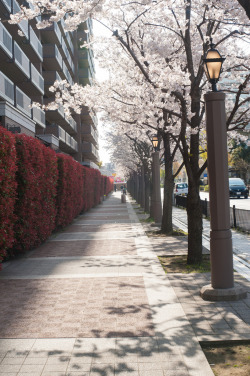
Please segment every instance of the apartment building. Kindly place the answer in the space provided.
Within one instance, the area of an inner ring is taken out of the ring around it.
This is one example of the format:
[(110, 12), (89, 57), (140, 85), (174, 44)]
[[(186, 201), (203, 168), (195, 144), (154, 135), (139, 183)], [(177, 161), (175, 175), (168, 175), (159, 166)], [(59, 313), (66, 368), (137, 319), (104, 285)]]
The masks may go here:
[[(95, 168), (99, 158), (98, 151), (97, 119), (90, 114), (87, 108), (83, 107), (81, 116), (77, 115), (66, 117), (62, 106), (56, 110), (44, 111), (39, 108), (31, 108), (32, 102), (38, 102), (42, 104), (47, 104), (54, 100), (54, 93), (48, 90), (55, 80), (66, 80), (71, 84), (77, 82), (82, 84), (91, 83), (94, 76), (94, 67), (93, 54), (89, 51), (84, 49), (84, 53), (77, 44), (78, 32), (65, 32), (63, 19), (58, 23), (54, 23), (46, 29), (36, 30), (36, 19), (29, 22), (24, 20), (17, 25), (9, 24), (8, 21), (10, 14), (14, 14), (19, 11), (21, 2), (14, 0), (0, 0), (0, 121), (1, 125), (13, 132), (26, 134), (38, 138), (47, 145), (58, 151), (72, 155), (75, 159), (84, 164)], [(79, 35), (84, 32), (86, 40), (87, 34), (83, 31), (87, 28), (92, 31), (92, 21), (88, 21), (79, 28)]]

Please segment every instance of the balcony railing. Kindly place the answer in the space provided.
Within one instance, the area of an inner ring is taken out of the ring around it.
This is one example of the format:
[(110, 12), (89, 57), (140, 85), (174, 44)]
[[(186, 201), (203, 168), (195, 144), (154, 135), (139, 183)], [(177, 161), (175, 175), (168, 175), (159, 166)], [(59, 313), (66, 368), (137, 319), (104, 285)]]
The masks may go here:
[(64, 109), (63, 105), (61, 105), (58, 107), (58, 111), (61, 116), (64, 117)]
[(30, 117), (31, 117), (31, 99), (17, 87), (16, 88), (16, 107)]
[(71, 126), (73, 130), (74, 129), (77, 133), (77, 124), (73, 118), (71, 116), (70, 118), (66, 118), (66, 119)]
[(71, 146), (71, 136), (66, 132), (65, 131), (65, 136), (66, 136), (65, 140), (67, 145), (70, 146)]
[(67, 59), (71, 56), (70, 55), (66, 44), (63, 38), (62, 37), (62, 42), (61, 43), (62, 49)]
[(14, 57), (13, 56), (12, 41), (12, 37), (11, 35), (0, 21), (0, 45), (1, 47), (10, 58)]
[[(44, 85), (51, 86), (53, 85), (55, 81), (61, 81), (61, 78), (57, 71), (43, 71)], [(52, 92), (51, 95), (53, 94)]]
[(43, 60), (43, 50), (42, 45), (40, 41), (34, 31), (32, 27), (30, 25), (30, 43), (36, 53), (40, 59), (42, 62)]
[(30, 78), (30, 62), (28, 58), (24, 53), (17, 43), (14, 40), (14, 58), (15, 62), (27, 77), (28, 78)]
[(98, 132), (94, 130), (93, 126), (89, 124), (83, 124), (82, 126), (82, 130), (81, 132), (85, 139), (88, 140), (93, 140), (91, 141), (97, 144), (98, 142)]
[(10, 0), (2, 0), (2, 2), (5, 6), (6, 8), (9, 12), (10, 14), (12, 7), (12, 1)]
[[(29, 35), (28, 22), (27, 20), (22, 20), (18, 25), (21, 30), (26, 38), (29, 39)], [(17, 1), (15, 0), (13, 0), (13, 4), (12, 13), (14, 14), (18, 13), (21, 9)]]
[(73, 56), (74, 54), (74, 48), (70, 35), (69, 31), (68, 33), (67, 31), (66, 36), (67, 40), (72, 53)]
[(66, 137), (66, 133), (64, 129), (63, 131), (63, 128), (59, 126), (58, 127), (58, 134), (59, 140), (65, 143)]
[(97, 151), (97, 150), (92, 143), (88, 142), (83, 142), (82, 145), (82, 152), (87, 154), (91, 154), (95, 156), (95, 158), (99, 159), (99, 155)]
[(78, 144), (76, 140), (75, 140), (72, 136), (70, 140), (71, 146), (71, 148), (75, 150), (76, 151), (78, 151)]
[[(62, 56), (61, 55), (57, 46), (53, 44), (45, 44), (43, 47), (43, 54), (44, 58), (47, 58), (56, 59), (57, 62), (60, 68), (62, 68), (63, 62)], [(55, 71), (57, 67), (52, 67), (49, 69), (55, 69)]]
[(33, 116), (33, 120), (44, 128), (45, 128), (46, 124), (45, 117), (45, 112), (41, 109), (37, 107), (34, 107), (32, 110)]
[(14, 83), (10, 80), (1, 72), (0, 73), (0, 97), (6, 100), (12, 104), (14, 104)]
[(73, 83), (74, 83), (72, 78), (67, 67), (65, 63), (63, 61), (63, 72), (65, 76), (67, 79), (67, 81), (71, 84), (69, 85), (73, 85)]
[(42, 76), (34, 66), (35, 65), (31, 64), (31, 78), (32, 82), (38, 89), (41, 93), (42, 94), (44, 94), (44, 80)]

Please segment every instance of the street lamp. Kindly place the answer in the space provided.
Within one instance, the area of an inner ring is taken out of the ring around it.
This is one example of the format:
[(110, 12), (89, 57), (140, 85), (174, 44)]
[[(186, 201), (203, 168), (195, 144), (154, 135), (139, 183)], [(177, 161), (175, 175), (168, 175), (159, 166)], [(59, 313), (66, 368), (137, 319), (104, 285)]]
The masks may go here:
[(159, 140), (158, 135), (153, 135), (151, 141), (155, 152), (158, 151)]
[(208, 80), (212, 85), (212, 91), (217, 92), (216, 82), (217, 83), (218, 82), (222, 69), (222, 65), (225, 59), (220, 55), (219, 51), (214, 48), (216, 46), (212, 43), (212, 39), (211, 38), (210, 48), (207, 52), (206, 57), (203, 59), (204, 63), (204, 70)]
[(161, 199), (160, 178), (160, 173), (159, 152), (159, 136), (154, 134), (151, 138), (152, 146), (153, 144), (154, 151), (152, 154), (152, 187), (151, 206), (151, 210), (152, 216), (156, 223), (161, 223), (162, 219), (162, 208)]
[(223, 61), (226, 60), (221, 57), (218, 51), (214, 49), (214, 45), (211, 44), (211, 48), (208, 52), (204, 61), (204, 69), (209, 80), (212, 85), (212, 92), (205, 93), (206, 115), (207, 150), (208, 162), (209, 185), (210, 207), (210, 249), (211, 271), (211, 284), (201, 288), (201, 297), (205, 300), (217, 301), (222, 300), (237, 300), (246, 297), (246, 292), (243, 288), (234, 286), (233, 265), (232, 237), (231, 233), (230, 224), (229, 189), (228, 166), (227, 139), (225, 104), (225, 94), (217, 91), (216, 84), (219, 78)]

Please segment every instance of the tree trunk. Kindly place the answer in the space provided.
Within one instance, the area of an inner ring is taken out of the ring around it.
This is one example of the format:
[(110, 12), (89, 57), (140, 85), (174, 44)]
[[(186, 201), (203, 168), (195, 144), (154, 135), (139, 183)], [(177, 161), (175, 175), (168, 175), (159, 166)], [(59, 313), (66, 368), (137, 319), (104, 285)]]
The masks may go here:
[(189, 184), (187, 200), (188, 231), (188, 251), (187, 264), (193, 264), (200, 263), (202, 260), (202, 231), (203, 227), (202, 222), (202, 210), (200, 202), (199, 189), (199, 133), (191, 135), (190, 146), (190, 161), (192, 176), (189, 176)]
[(139, 178), (137, 173), (135, 173), (135, 199), (138, 204), (139, 192)]
[(150, 217), (153, 218), (153, 205), (152, 201), (153, 202), (152, 198), (153, 192), (153, 187), (152, 182), (154, 179), (154, 170), (151, 162), (151, 171), (152, 175), (150, 183)]
[(250, 19), (250, 4), (249, 0), (238, 0), (238, 1), (240, 4), (244, 9), (249, 19)]
[(170, 147), (170, 138), (169, 134), (163, 134), (164, 149), (165, 169), (164, 189), (163, 212), (161, 229), (163, 233), (172, 234), (173, 230), (172, 217), (172, 201), (174, 184), (173, 171), (173, 164)]
[(141, 205), (144, 209), (145, 211), (145, 181), (144, 166), (142, 166), (141, 171)]
[(149, 204), (150, 205), (149, 201), (150, 191), (150, 182), (147, 174), (145, 174), (145, 212), (149, 213), (150, 208)]

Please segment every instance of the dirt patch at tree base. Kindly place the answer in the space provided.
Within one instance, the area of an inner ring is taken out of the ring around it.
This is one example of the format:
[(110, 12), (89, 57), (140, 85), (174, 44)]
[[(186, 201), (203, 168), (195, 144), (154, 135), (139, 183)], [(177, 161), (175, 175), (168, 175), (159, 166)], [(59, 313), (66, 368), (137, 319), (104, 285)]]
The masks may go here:
[(166, 273), (205, 273), (210, 271), (210, 256), (208, 255), (203, 255), (201, 264), (188, 265), (187, 262), (187, 256), (185, 255), (177, 255), (175, 256), (160, 256), (158, 257), (165, 272)]
[(249, 344), (225, 345), (207, 346), (203, 347), (204, 353), (213, 371), (215, 376), (250, 376), (250, 342)]

